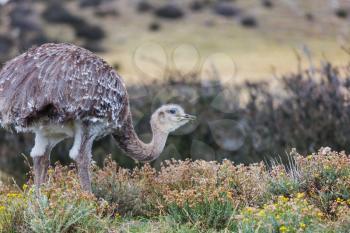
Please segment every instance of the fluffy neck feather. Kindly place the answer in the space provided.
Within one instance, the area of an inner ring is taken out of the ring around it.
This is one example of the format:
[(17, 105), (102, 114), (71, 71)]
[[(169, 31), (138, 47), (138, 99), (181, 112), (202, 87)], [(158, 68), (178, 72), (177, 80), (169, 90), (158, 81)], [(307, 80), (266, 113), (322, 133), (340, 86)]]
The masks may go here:
[(168, 133), (161, 131), (152, 125), (152, 132), (153, 134), (152, 139), (149, 143), (145, 143), (139, 139), (135, 131), (133, 126), (131, 114), (129, 113), (126, 121), (121, 128), (120, 132), (113, 134), (113, 136), (120, 147), (132, 158), (139, 161), (144, 162), (149, 162), (154, 160), (159, 157), (160, 153), (163, 151), (168, 135)]

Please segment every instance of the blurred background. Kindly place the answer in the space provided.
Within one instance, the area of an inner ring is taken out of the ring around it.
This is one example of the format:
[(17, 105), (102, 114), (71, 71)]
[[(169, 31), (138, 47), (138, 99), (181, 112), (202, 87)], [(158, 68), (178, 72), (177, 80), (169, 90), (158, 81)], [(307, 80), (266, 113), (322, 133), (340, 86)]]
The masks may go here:
[[(164, 103), (173, 102), (183, 105), (187, 112), (198, 116), (198, 121), (180, 129), (170, 136), (165, 151), (152, 165), (158, 168), (164, 159), (200, 159), (220, 161), (225, 158), (241, 163), (268, 162), (272, 157), (284, 161), (290, 148), (295, 148), (302, 153), (311, 153), (323, 146), (329, 146), (337, 150), (350, 151), (350, 114), (349, 101), (350, 69), (349, 65), (350, 47), (350, 1), (345, 0), (44, 0), (0, 0), (0, 58), (1, 64), (32, 47), (48, 42), (64, 42), (73, 43), (91, 50), (103, 58), (120, 73), (127, 85), (137, 131), (145, 141), (150, 140), (149, 118), (152, 111)], [(7, 180), (13, 176), (18, 183), (25, 181), (28, 168), (26, 160), (33, 144), (33, 135), (20, 135), (2, 130), (0, 134), (0, 179)], [(94, 160), (101, 166), (108, 153), (124, 167), (138, 166), (117, 148), (111, 137), (107, 137), (94, 144)], [(72, 140), (67, 140), (54, 150), (51, 160), (53, 164), (58, 160), (65, 164), (73, 162), (67, 157)]]

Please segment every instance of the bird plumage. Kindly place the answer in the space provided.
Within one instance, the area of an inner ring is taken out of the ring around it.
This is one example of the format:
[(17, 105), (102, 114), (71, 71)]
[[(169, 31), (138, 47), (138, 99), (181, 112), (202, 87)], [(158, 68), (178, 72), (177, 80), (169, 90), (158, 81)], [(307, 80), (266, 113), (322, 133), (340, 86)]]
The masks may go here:
[(16, 127), (24, 128), (29, 126), (37, 121), (47, 120), (53, 123), (61, 123), (76, 119), (97, 121), (102, 120), (116, 125), (121, 124), (127, 114), (128, 106), (127, 91), (121, 78), (104, 60), (87, 50), (71, 44), (59, 44), (49, 43), (39, 47), (33, 48), (6, 63), (0, 72), (0, 110), (1, 114), (0, 118), (3, 126), (12, 125)]
[(130, 157), (143, 162), (148, 162), (156, 159), (164, 148), (169, 133), (193, 119), (193, 116), (187, 115), (179, 105), (165, 105), (156, 110), (151, 119), (151, 125), (153, 137), (149, 143), (142, 142), (138, 137), (134, 129), (130, 111), (127, 92), (122, 79), (105, 61), (87, 50), (70, 44), (56, 44), (50, 43), (31, 49), (6, 63), (0, 72), (0, 119), (3, 127), (13, 126), (19, 131), (30, 131), (35, 133), (35, 144), (30, 154), (33, 159), (34, 169), (34, 182), (38, 191), (41, 183), (45, 181), (51, 150), (62, 140), (69, 137), (74, 137), (74, 142), (69, 154), (77, 163), (79, 177), (83, 189), (91, 193), (89, 168), (93, 143), (96, 138), (112, 133), (118, 144)]

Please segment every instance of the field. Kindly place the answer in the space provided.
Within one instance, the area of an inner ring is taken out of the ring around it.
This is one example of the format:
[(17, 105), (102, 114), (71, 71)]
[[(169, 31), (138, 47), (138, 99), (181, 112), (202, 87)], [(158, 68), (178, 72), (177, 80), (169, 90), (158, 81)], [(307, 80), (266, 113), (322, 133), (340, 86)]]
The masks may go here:
[(0, 129), (0, 233), (100, 233), (144, 233), (229, 233), (350, 233), (350, 20), (350, 0), (344, 0), (117, 0), (34, 0), (18, 1), (12, 0), (5, 4), (0, 0), (0, 63), (2, 64), (33, 46), (49, 42), (61, 42), (72, 43), (90, 50), (107, 61), (122, 77), (126, 85), (135, 129), (141, 140), (146, 142), (152, 139), (150, 120), (152, 112), (165, 103), (179, 103), (187, 113), (197, 116), (197, 120), (170, 133), (163, 152), (153, 163), (143, 164), (133, 160), (116, 145), (113, 137), (109, 135), (94, 143), (91, 167), (92, 194), (82, 191), (74, 162), (68, 155), (73, 142), (69, 139), (63, 141), (52, 152), (47, 181), (36, 194), (33, 178), (32, 160), (29, 155), (33, 144), (33, 134), (17, 134)]
[[(218, 1), (197, 1), (208, 2), (200, 11), (192, 12), (189, 7), (192, 1), (188, 0), (175, 2), (184, 12), (184, 17), (177, 19), (156, 18), (151, 10), (143, 13), (138, 12), (134, 4), (127, 0), (111, 1), (108, 7), (116, 7), (119, 16), (98, 18), (94, 16), (94, 8), (80, 8), (75, 0), (65, 5), (75, 14), (81, 16), (102, 27), (107, 35), (101, 43), (105, 51), (98, 53), (111, 64), (116, 64), (121, 74), (128, 84), (147, 82), (164, 79), (164, 69), (175, 67), (183, 72), (190, 71), (195, 72), (203, 70), (212, 63), (218, 66), (223, 78), (230, 81), (239, 82), (246, 80), (270, 80), (274, 74), (284, 74), (294, 71), (298, 65), (297, 53), (302, 57), (302, 64), (306, 67), (310, 65), (310, 58), (315, 66), (326, 60), (331, 61), (335, 65), (345, 65), (345, 61), (349, 56), (341, 47), (348, 46), (349, 34), (349, 23), (347, 19), (336, 17), (335, 12), (338, 7), (332, 6), (331, 1), (325, 1), (320, 5), (318, 0), (311, 0), (295, 3), (291, 1), (272, 1), (273, 7), (267, 8), (262, 5), (262, 1), (255, 0), (231, 1), (240, 12), (237, 16), (225, 17), (215, 14), (210, 4)], [(76, 43), (80, 41), (74, 38), (74, 32), (69, 26), (65, 27), (61, 24), (51, 24), (43, 28), (51, 38)], [(248, 16), (256, 19), (257, 25), (253, 27), (242, 27), (241, 19)], [(167, 3), (167, 1), (149, 0), (153, 7), (159, 7)], [(348, 1), (341, 0), (338, 5), (346, 10), (349, 6)], [(155, 31), (148, 28), (154, 23), (159, 25), (159, 29)], [(308, 20), (307, 15), (312, 15), (312, 20)]]
[(72, 167), (64, 167), (58, 164), (50, 169), (48, 182), (42, 187), (40, 195), (36, 197), (31, 181), (21, 187), (11, 186), (3, 186), (0, 193), (0, 232), (208, 232), (324, 232), (345, 233), (350, 231), (350, 157), (343, 153), (332, 152), (330, 148), (321, 148), (318, 153), (302, 156), (292, 150), (289, 162), (286, 166), (274, 161), (268, 167), (261, 163), (247, 166), (236, 164), (226, 160), (221, 163), (200, 160), (194, 161), (166, 161), (159, 172), (147, 165), (130, 170), (121, 167), (108, 158), (103, 168), (93, 167), (93, 190), (95, 197), (81, 191), (75, 171)]

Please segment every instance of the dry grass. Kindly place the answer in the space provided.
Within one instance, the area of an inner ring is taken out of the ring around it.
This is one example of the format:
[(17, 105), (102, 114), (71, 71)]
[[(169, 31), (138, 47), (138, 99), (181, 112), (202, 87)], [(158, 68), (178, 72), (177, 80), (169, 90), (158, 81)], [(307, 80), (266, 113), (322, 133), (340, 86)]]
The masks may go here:
[[(182, 55), (175, 63), (181, 64), (179, 70), (189, 69), (186, 65), (199, 62), (200, 66), (195, 68), (202, 69), (211, 59), (217, 66), (222, 63), (222, 59), (210, 56), (219, 53), (223, 54), (224, 59), (232, 59), (239, 69), (234, 81), (270, 79), (275, 71), (280, 74), (293, 72), (297, 66), (295, 51), (304, 52), (303, 47), (307, 47), (311, 52), (313, 63), (317, 64), (326, 59), (337, 65), (344, 65), (348, 55), (341, 48), (349, 38), (349, 22), (338, 18), (334, 15), (334, 11), (327, 2), (320, 5), (318, 0), (310, 0), (306, 3), (302, 2), (296, 7), (287, 3), (293, 1), (275, 1), (275, 6), (271, 9), (263, 8), (259, 1), (247, 0), (236, 1), (236, 5), (243, 10), (243, 15), (252, 15), (257, 18), (259, 26), (255, 29), (247, 29), (242, 27), (239, 22), (239, 18), (223, 18), (214, 14), (209, 7), (198, 13), (191, 13), (188, 6), (189, 1), (181, 1), (180, 4), (186, 13), (186, 18), (174, 21), (160, 20), (155, 18), (151, 13), (139, 14), (135, 9), (135, 5), (126, 0), (113, 3), (120, 13), (119, 17), (96, 18), (91, 10), (81, 10), (74, 1), (66, 4), (75, 14), (82, 15), (93, 23), (100, 25), (106, 30), (107, 36), (103, 42), (106, 52), (99, 54), (111, 64), (118, 64), (121, 73), (128, 84), (164, 78), (162, 71), (151, 62), (135, 60), (134, 55), (139, 51), (144, 57), (154, 59), (171, 66), (172, 53), (180, 46), (185, 44), (194, 48), (199, 52), (199, 57), (191, 55), (192, 50), (184, 51)], [(45, 29), (52, 38), (59, 38), (74, 42), (71, 31), (60, 26), (54, 27), (50, 26)], [(224, 79), (231, 79), (235, 66), (228, 62), (220, 68)], [(149, 31), (148, 28), (151, 22), (157, 22), (161, 24), (161, 30), (156, 32)], [(315, 20), (311, 23), (304, 18), (306, 13), (313, 13)], [(164, 1), (150, 0), (154, 5), (162, 5)], [(310, 65), (307, 56), (301, 62), (306, 66)], [(344, 8), (348, 7), (347, 1), (339, 1)]]
[(289, 165), (276, 164), (267, 167), (263, 164), (253, 164), (248, 166), (236, 165), (228, 161), (222, 163), (201, 161), (167, 161), (158, 172), (148, 165), (132, 170), (122, 169), (115, 162), (108, 160), (102, 169), (94, 167), (93, 180), (95, 197), (84, 193), (80, 189), (74, 169), (58, 165), (49, 171), (50, 181), (42, 187), (42, 195), (38, 198), (34, 197), (30, 181), (22, 190), (7, 186), (2, 188), (0, 195), (0, 229), (5, 232), (151, 232), (156, 230), (160, 232), (331, 232), (348, 232), (350, 228), (350, 157), (343, 153), (334, 152), (327, 148), (322, 148), (320, 152), (304, 157), (292, 151)]

